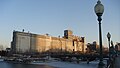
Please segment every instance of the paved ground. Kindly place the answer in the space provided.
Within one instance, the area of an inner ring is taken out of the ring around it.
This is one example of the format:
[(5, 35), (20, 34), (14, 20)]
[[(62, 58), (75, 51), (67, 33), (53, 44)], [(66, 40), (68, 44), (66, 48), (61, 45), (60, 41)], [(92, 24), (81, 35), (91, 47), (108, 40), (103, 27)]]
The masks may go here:
[[(31, 63), (34, 64), (38, 64), (42, 65), (40, 64), (47, 65), (59, 68), (98, 68), (98, 66), (99, 60), (97, 61), (93, 61), (88, 64), (86, 63), (88, 62), (80, 62), (79, 64), (72, 62), (63, 62), (59, 61), (53, 62), (49, 62), (35, 63)], [(106, 63), (106, 61), (103, 62)]]
[(116, 56), (114, 68), (120, 68), (120, 54), (117, 58)]

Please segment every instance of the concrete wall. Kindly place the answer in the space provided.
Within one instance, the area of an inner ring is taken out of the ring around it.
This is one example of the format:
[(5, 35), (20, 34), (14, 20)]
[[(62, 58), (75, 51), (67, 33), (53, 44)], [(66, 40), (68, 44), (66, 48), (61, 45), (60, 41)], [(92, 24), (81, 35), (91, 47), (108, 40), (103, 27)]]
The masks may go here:
[(19, 52), (28, 52), (30, 48), (30, 36), (27, 34), (20, 34), (18, 33), (16, 37), (17, 37), (16, 42), (16, 51)]
[[(13, 35), (15, 39), (16, 40), (11, 42), (15, 44), (11, 45), (11, 46), (15, 46), (13, 48), (15, 47), (17, 49), (14, 49), (18, 52), (44, 52), (49, 51), (53, 52), (66, 51), (73, 52), (73, 50), (76, 51), (81, 51), (81, 52), (86, 49), (83, 47), (85, 47), (84, 42), (80, 40), (81, 38), (77, 36), (74, 36), (69, 39), (57, 37), (53, 37), (46, 35), (42, 35), (34, 34), (30, 33), (20, 32), (17, 31), (15, 35)], [(74, 44), (73, 42), (74, 39)]]

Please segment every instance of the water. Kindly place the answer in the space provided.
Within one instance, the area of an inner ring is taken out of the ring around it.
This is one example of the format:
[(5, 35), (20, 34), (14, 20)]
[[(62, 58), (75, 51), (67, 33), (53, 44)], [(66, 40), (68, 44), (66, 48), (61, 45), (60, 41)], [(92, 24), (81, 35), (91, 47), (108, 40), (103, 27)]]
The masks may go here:
[(29, 64), (20, 64), (10, 63), (2, 61), (0, 61), (0, 68), (56, 68), (51, 66), (45, 65), (41, 65)]

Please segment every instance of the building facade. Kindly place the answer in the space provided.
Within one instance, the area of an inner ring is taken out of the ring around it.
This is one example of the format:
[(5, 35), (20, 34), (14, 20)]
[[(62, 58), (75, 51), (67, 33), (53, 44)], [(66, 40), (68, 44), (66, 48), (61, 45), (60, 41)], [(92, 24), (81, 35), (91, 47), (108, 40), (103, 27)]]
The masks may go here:
[(0, 51), (4, 50), (3, 49), (3, 45), (0, 45)]
[(120, 52), (120, 43), (116, 43), (115, 48), (115, 50)]
[(86, 50), (87, 53), (96, 52), (97, 48), (98, 50), (97, 42), (95, 41), (92, 43), (88, 43), (87, 46), (87, 52)]
[(86, 48), (85, 43), (85, 39), (84, 37), (74, 36), (72, 31), (70, 30), (66, 30), (64, 31), (64, 35), (61, 39), (60, 35), (59, 37), (54, 37), (47, 35), (49, 34), (44, 35), (40, 35), (27, 32), (13, 31), (13, 38), (11, 44), (11, 46), (12, 52), (17, 53), (33, 52), (41, 52), (39, 53), (44, 52), (48, 52), (46, 51), (55, 52), (60, 52), (60, 51), (64, 52), (66, 51), (71, 52), (75, 52), (79, 51), (77, 52), (82, 52), (84, 53)]

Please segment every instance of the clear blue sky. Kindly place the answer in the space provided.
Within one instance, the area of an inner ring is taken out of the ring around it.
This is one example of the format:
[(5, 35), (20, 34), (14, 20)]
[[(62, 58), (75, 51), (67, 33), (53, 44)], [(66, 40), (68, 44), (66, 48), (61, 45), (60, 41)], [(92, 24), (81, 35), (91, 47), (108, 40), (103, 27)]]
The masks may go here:
[[(94, 41), (99, 41), (98, 34), (98, 23), (96, 14), (94, 12), (94, 7), (97, 1), (98, 0), (0, 0), (0, 44), (4, 45), (5, 46), (10, 46), (10, 43), (12, 39), (12, 34), (13, 30), (22, 31), (23, 28), (27, 32), (29, 31), (36, 34), (44, 34), (48, 33), (53, 36), (63, 36), (63, 31), (66, 29), (71, 29), (74, 33), (76, 35), (80, 36), (84, 36), (86, 39), (86, 43), (90, 42), (91, 43)], [(113, 42), (116, 43), (116, 42), (120, 42), (120, 0), (102, 0), (102, 4), (104, 5), (105, 9), (105, 11), (102, 17), (103, 18), (102, 23), (102, 29), (103, 45), (107, 46), (107, 40), (106, 35), (108, 32), (109, 31), (111, 33)]]

